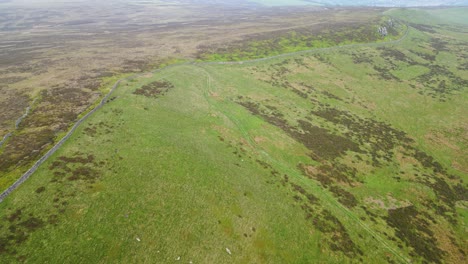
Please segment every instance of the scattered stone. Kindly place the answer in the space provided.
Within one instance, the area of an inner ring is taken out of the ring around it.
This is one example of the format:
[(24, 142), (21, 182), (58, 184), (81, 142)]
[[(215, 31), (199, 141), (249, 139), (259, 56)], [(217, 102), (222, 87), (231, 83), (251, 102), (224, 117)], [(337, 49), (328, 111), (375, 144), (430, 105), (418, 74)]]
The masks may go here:
[(386, 36), (388, 35), (388, 32), (386, 27), (385, 26), (383, 27), (379, 27), (378, 31), (380, 35), (385, 37)]
[(141, 241), (139, 237), (136, 238), (136, 239), (139, 243)]
[(229, 248), (226, 248), (226, 252), (230, 255), (232, 255), (232, 254)]
[(182, 258), (180, 256), (176, 258), (176, 261), (178, 261)]

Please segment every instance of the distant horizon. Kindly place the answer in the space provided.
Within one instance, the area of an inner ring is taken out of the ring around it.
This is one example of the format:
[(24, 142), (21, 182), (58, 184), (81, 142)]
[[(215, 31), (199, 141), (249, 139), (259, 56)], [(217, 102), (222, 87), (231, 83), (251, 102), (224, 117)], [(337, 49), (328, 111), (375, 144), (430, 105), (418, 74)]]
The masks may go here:
[(248, 0), (248, 2), (262, 5), (267, 6), (293, 6), (304, 5), (327, 6), (365, 6), (388, 7), (425, 7), (448, 6), (468, 6), (468, 0), (437, 0), (433, 1), (415, 0), (410, 0), (406, 1), (400, 0), (336, 0)]
[[(214, 4), (241, 5), (254, 5), (270, 7), (289, 6), (320, 6), (324, 7), (329, 6), (339, 6), (343, 7), (348, 6), (359, 6), (382, 7), (426, 7), (449, 6), (468, 7), (468, 0), (435, 0), (431, 1), (419, 0), (346, 0), (233, 0), (177, 0), (179, 1), (171, 0), (108, 0), (106, 1), (99, 1), (99, 4), (104, 4), (109, 3), (113, 4), (132, 3), (148, 4), (173, 3), (191, 4), (194, 3)], [(21, 5), (40, 5), (63, 4), (76, 4), (88, 2), (91, 0), (0, 0), (0, 4)]]

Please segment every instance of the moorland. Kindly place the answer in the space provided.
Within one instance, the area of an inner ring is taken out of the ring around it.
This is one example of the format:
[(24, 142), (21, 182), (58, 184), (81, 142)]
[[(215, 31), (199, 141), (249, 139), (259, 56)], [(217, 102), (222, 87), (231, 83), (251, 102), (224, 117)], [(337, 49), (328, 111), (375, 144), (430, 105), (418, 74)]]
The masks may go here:
[(114, 82), (120, 78), (183, 60), (193, 60), (207, 53), (208, 49), (221, 48), (226, 44), (247, 39), (253, 40), (270, 35), (285, 36), (289, 30), (307, 31), (309, 36), (313, 33), (332, 28), (342, 32), (353, 27), (363, 27), (368, 21), (377, 19), (381, 9), (327, 10), (319, 7), (278, 9), (260, 9), (226, 5), (192, 4), (184, 1), (161, 4), (122, 1), (97, 4), (85, 1), (57, 4), (40, 2), (36, 5), (5, 4), (0, 10), (0, 88), (2, 95), (0, 99), (0, 137), (1, 141), (0, 164), (0, 189), (6, 189), (42, 155), (69, 130), (73, 123), (89, 111), (107, 93)]
[[(0, 262), (157, 263), (462, 263), (466, 261), (467, 189), (468, 164), (467, 155), (467, 31), (466, 8), (415, 8), (411, 9), (294, 7), (269, 8), (225, 5), (215, 12), (182, 2), (171, 5), (136, 4), (115, 9), (115, 16), (99, 16), (102, 7), (68, 17), (32, 11), (13, 25), (4, 19), (2, 33), (2, 134), (11, 133), (0, 150), (0, 187), (7, 188), (107, 94), (116, 81), (121, 80), (100, 109), (84, 121), (69, 138), (24, 184), (0, 203)], [(385, 26), (389, 33), (383, 36), (378, 29)], [(163, 17), (170, 11), (181, 15)], [(27, 115), (17, 122), (29, 105)], [(56, 12), (70, 12), (69, 7)]]

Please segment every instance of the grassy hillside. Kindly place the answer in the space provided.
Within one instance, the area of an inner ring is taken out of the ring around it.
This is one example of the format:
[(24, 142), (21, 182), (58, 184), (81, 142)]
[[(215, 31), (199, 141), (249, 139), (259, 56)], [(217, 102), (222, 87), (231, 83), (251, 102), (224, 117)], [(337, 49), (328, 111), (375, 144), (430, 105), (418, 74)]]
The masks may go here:
[(464, 27), (441, 20), (436, 22), (410, 21), (407, 11), (394, 10), (390, 14), (411, 24), (407, 37), (400, 43), (356, 46), (319, 50), (306, 54), (238, 64), (198, 63), (176, 65), (123, 82), (106, 105), (82, 125), (65, 145), (41, 167), (31, 179), (0, 204), (0, 262), (65, 263), (172, 263), (463, 263), (466, 259), (466, 227), (468, 223), (466, 182), (468, 175), (467, 146), (467, 103), (466, 34)]
[[(346, 14), (342, 13), (341, 21), (337, 21), (333, 23), (317, 23), (317, 25), (302, 26), (297, 28), (251, 35), (244, 38), (244, 39), (220, 46), (202, 46), (199, 50), (197, 57), (200, 61), (240, 61), (265, 58), (282, 54), (305, 51), (312, 49), (351, 45), (352, 44), (358, 45), (364, 43), (374, 43), (396, 41), (404, 36), (407, 30), (406, 25), (388, 16), (383, 16), (379, 14), (373, 14), (366, 9), (356, 9), (352, 16), (366, 18), (361, 21), (349, 22), (345, 21)], [(378, 33), (379, 26), (388, 28), (388, 35), (383, 35)]]

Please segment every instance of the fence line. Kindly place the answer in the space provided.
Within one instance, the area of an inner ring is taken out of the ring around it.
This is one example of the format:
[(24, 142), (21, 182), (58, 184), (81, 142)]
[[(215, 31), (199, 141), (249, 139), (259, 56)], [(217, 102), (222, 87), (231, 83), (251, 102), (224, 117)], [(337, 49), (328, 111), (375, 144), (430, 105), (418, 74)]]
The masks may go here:
[(15, 123), (15, 129), (18, 129), (19, 127), (19, 126), (23, 120), (25, 118), (26, 118), (30, 111), (31, 107), (29, 105), (26, 109), (24, 114), (20, 117), (19, 117)]
[[(129, 80), (143, 75), (147, 73), (140, 73), (121, 79), (116, 82), (108, 93), (95, 108), (90, 111), (76, 122), (66, 135), (58, 142), (45, 154), (38, 160), (34, 164), (31, 168), (27, 171), (14, 183), (8, 188), (0, 194), (0, 203), (10, 194), (15, 190), (31, 176), (38, 168), (41, 165), (63, 145), (71, 136), (80, 125), (90, 116), (95, 112), (101, 108), (107, 101), (111, 95), (121, 82), (125, 80)], [(181, 63), (167, 66), (163, 68), (151, 71), (153, 73), (155, 73), (165, 69), (171, 68), (180, 65), (187, 64), (189, 63)], [(12, 134), (10, 133), (5, 136), (5, 138), (0, 142), (0, 146)]]
[(4, 143), (12, 134), (11, 132), (9, 133), (7, 133), (0, 142), (0, 149)]
[[(12, 192), (16, 189), (32, 175), (38, 168), (41, 165), (62, 146), (71, 136), (78, 127), (90, 116), (104, 105), (110, 96), (120, 83), (126, 79), (121, 79), (116, 82), (109, 92), (101, 101), (95, 108), (90, 111), (76, 122), (66, 135), (58, 142), (44, 155), (38, 160), (34, 164), (31, 168), (27, 171), (13, 184), (10, 187), (0, 194), (0, 203)], [(125, 78), (127, 79), (131, 77)]]
[[(63, 145), (71, 136), (78, 127), (90, 116), (105, 104), (110, 96), (122, 81), (132, 79), (145, 74), (146, 73), (140, 73), (118, 80), (113, 86), (109, 92), (101, 101), (97, 106), (76, 122), (66, 135), (57, 143), (44, 155), (27, 171), (13, 184), (7, 189), (0, 194), (0, 202), (2, 202), (9, 194), (15, 190), (33, 174), (38, 168), (41, 165)], [(189, 62), (170, 65), (156, 70), (150, 71), (152, 74), (163, 70), (177, 66), (189, 64), (203, 65), (224, 64), (232, 65), (233, 64), (238, 64), (258, 62), (277, 58), (295, 55), (312, 53), (320, 51), (365, 46), (376, 46), (399, 43), (407, 37), (409, 28), (407, 24), (406, 32), (400, 39), (392, 41), (377, 43), (370, 43), (354, 44), (308, 50), (288, 53), (262, 58), (242, 61), (210, 62), (203, 62), (199, 63)], [(9, 132), (0, 143), (0, 147), (11, 134)]]

